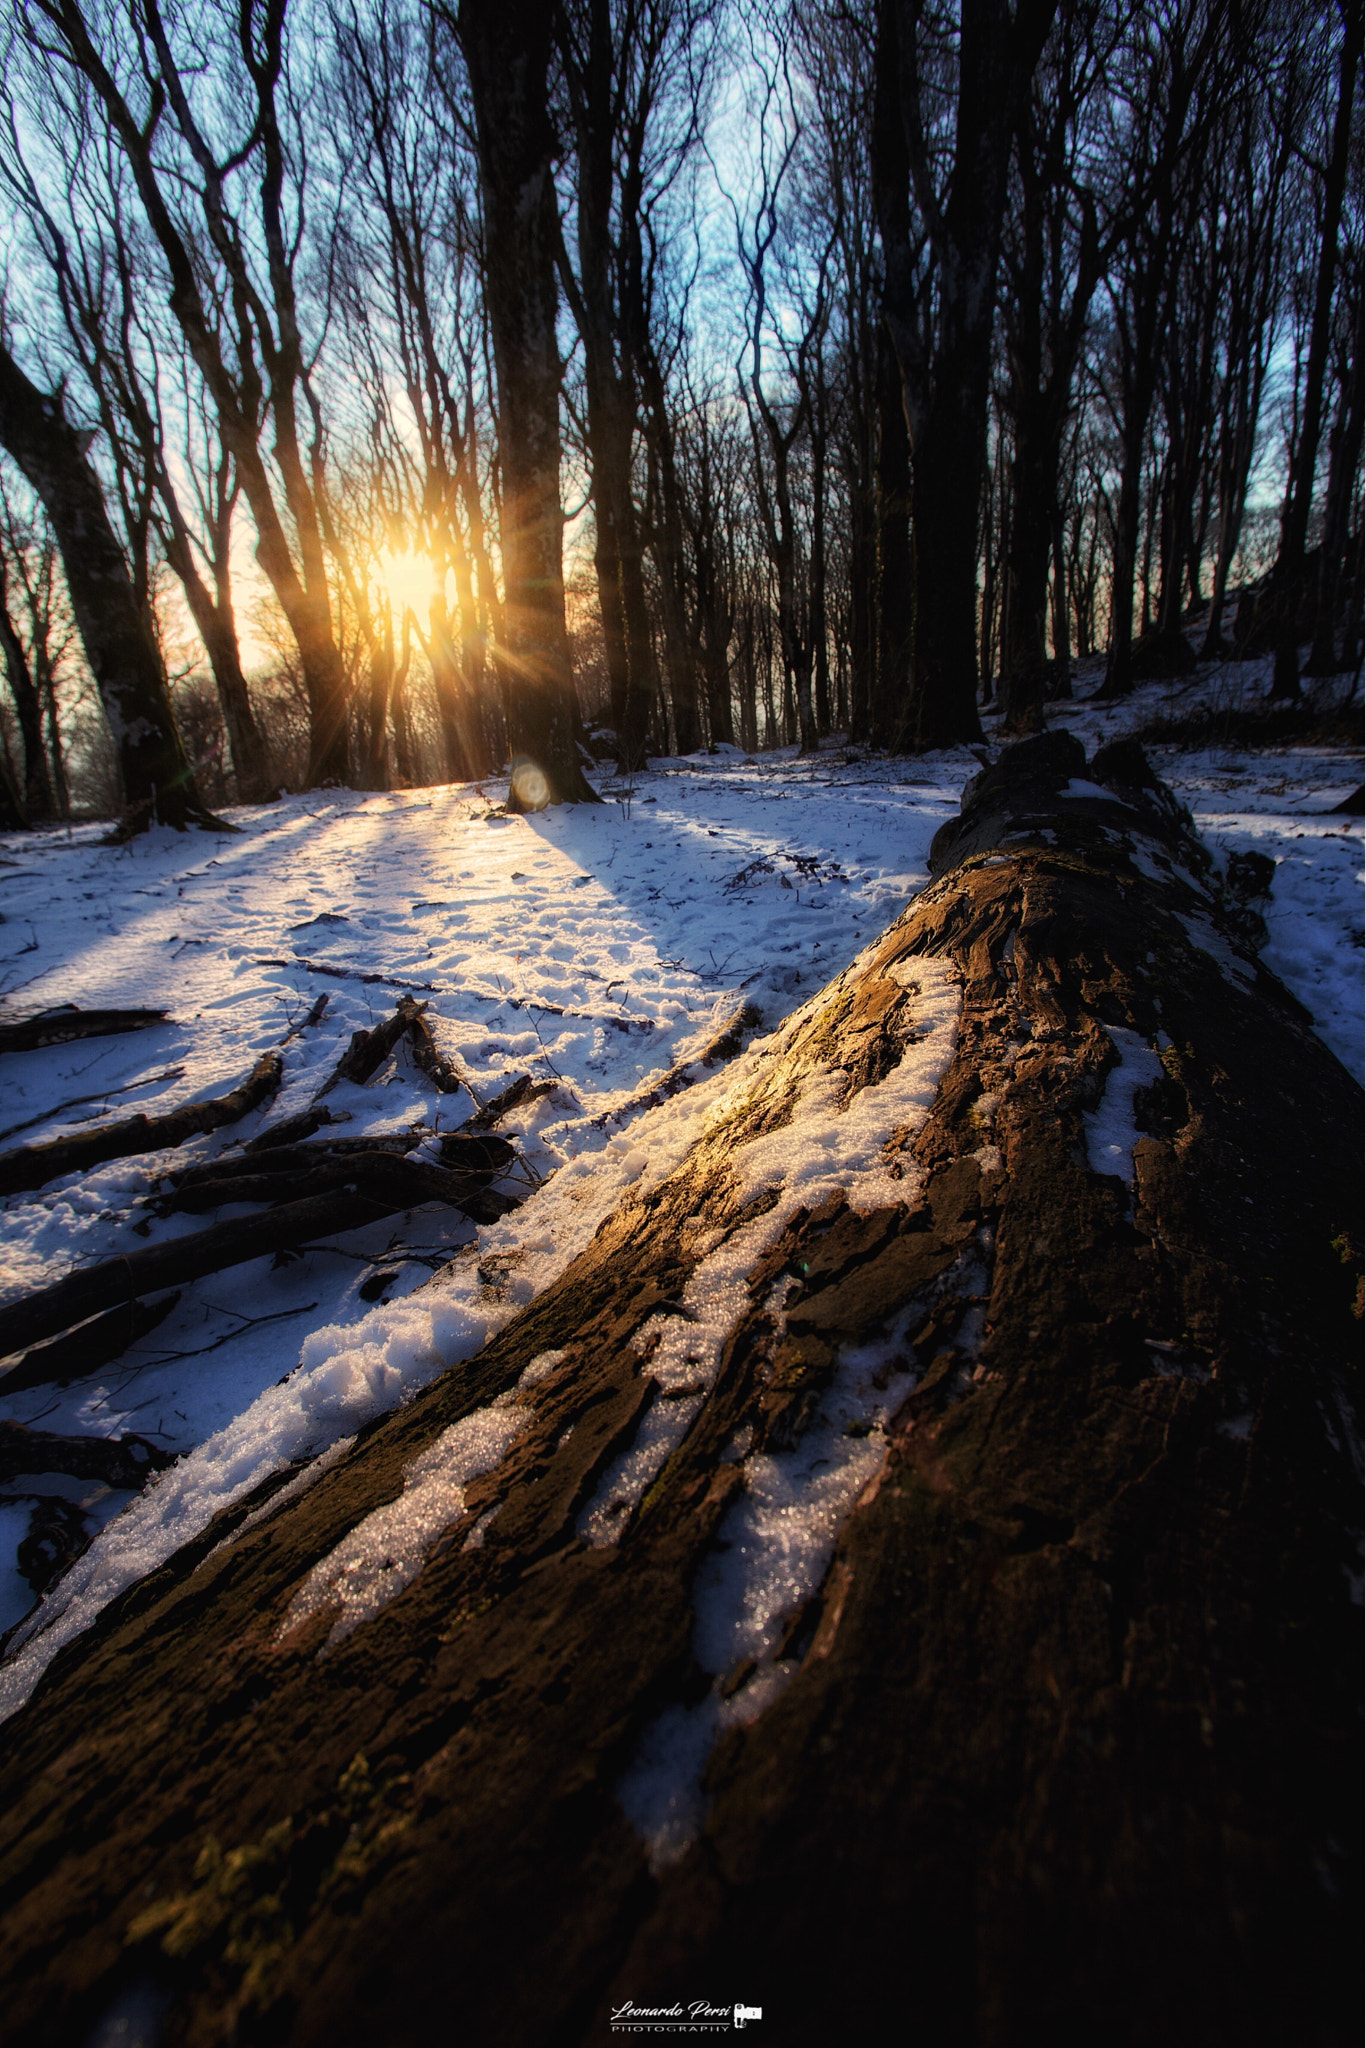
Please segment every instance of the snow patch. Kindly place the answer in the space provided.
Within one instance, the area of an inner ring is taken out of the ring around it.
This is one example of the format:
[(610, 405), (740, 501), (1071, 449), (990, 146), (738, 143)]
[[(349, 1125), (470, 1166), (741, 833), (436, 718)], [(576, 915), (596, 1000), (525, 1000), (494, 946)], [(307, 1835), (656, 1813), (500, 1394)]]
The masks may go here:
[(1117, 1175), (1130, 1184), (1134, 1178), (1133, 1149), (1140, 1134), (1134, 1120), (1135, 1093), (1159, 1080), (1164, 1072), (1160, 1058), (1140, 1035), (1126, 1027), (1106, 1027), (1120, 1055), (1118, 1064), (1109, 1070), (1100, 1104), (1084, 1118), (1088, 1164), (1097, 1175)]
[(322, 1610), (340, 1610), (323, 1647), (330, 1649), (389, 1604), (417, 1575), (440, 1535), (464, 1514), (464, 1486), (500, 1463), (514, 1440), (531, 1422), (530, 1412), (504, 1401), (470, 1413), (451, 1426), (405, 1470), (403, 1494), (365, 1517), (314, 1569), (292, 1600), (279, 1634), (289, 1634)]
[(811, 1424), (793, 1451), (757, 1455), (745, 1465), (745, 1489), (732, 1504), (694, 1581), (694, 1656), (715, 1682), (702, 1701), (671, 1704), (648, 1723), (615, 1790), (618, 1801), (648, 1848), (651, 1868), (657, 1875), (677, 1861), (700, 1833), (708, 1808), (701, 1782), (713, 1744), (729, 1727), (751, 1725), (782, 1692), (797, 1669), (809, 1621), (803, 1613), (826, 1577), (841, 1529), (860, 1497), (877, 1483), (887, 1455), (886, 1424), (913, 1384), (904, 1340), (921, 1311), (911, 1303), (884, 1336), (862, 1346), (846, 1346)]

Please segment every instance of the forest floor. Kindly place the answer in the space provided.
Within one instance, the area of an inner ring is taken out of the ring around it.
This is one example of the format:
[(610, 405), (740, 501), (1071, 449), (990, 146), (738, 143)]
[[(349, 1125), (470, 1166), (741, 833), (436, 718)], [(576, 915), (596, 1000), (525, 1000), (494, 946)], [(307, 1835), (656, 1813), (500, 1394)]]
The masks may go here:
[[(0, 1711), (18, 1706), (49, 1656), (121, 1590), (282, 1464), (320, 1454), (479, 1346), (582, 1248), (628, 1184), (678, 1158), (727, 1083), (723, 1066), (652, 1106), (640, 1100), (752, 1005), (769, 1032), (848, 964), (926, 881), (929, 845), (984, 751), (889, 759), (836, 743), (807, 761), (790, 750), (654, 761), (629, 789), (603, 770), (604, 805), (507, 818), (503, 782), (376, 795), (325, 791), (231, 813), (234, 836), (156, 832), (115, 850), (97, 825), (0, 838), (0, 1022), (61, 1004), (165, 1007), (171, 1019), (153, 1030), (4, 1057), (0, 1147), (34, 1143), (102, 1120), (223, 1094), (327, 996), (323, 1020), (288, 1039), (281, 1092), (265, 1109), (174, 1154), (176, 1164), (209, 1157), (309, 1104), (356, 1030), (376, 1024), (406, 991), (426, 1002), (439, 1047), (467, 1073), (473, 1093), (436, 1094), (402, 1049), (366, 1086), (341, 1084), (327, 1098), (355, 1135), (423, 1128), (427, 1150), (521, 1073), (553, 1085), (499, 1125), (522, 1156), (501, 1186), (527, 1199), (504, 1221), (481, 1227), (434, 1206), (193, 1283), (154, 1333), (96, 1377), (0, 1397), (2, 1418), (66, 1434), (141, 1434), (180, 1460), (139, 1497), (62, 1475), (19, 1474), (0, 1486), (0, 1633), (22, 1622), (35, 1600), (15, 1561), (36, 1492), (72, 1500), (101, 1535), (22, 1628), (24, 1676)], [(1264, 955), (1353, 1074), (1362, 1073), (1362, 820), (1333, 811), (1361, 782), (1360, 711), (1345, 678), (1314, 688), (1323, 719), (1307, 734), (1255, 745), (1268, 664), (1206, 666), (1182, 683), (1146, 685), (1118, 708), (1091, 704), (1100, 667), (1082, 663), (1075, 701), (1049, 710), (1088, 744), (1138, 731), (1219, 861), (1255, 849), (1275, 861)], [(6, 1202), (0, 1252), (0, 1302), (49, 1284), (71, 1269), (203, 1228), (202, 1216), (157, 1217), (142, 1206), (173, 1155), (127, 1158)]]

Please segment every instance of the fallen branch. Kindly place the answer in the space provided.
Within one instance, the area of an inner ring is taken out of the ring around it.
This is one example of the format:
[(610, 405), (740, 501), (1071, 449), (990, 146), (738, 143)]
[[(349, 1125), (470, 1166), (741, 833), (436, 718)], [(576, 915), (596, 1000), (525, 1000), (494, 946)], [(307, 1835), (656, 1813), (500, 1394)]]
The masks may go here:
[(66, 1111), (93, 1103), (104, 1103), (114, 1097), (182, 1078), (185, 1070), (184, 1065), (177, 1065), (154, 1075), (140, 1077), (118, 1087), (106, 1088), (63, 1101), (0, 1131), (0, 1142), (25, 1130), (58, 1121)]
[(88, 1170), (113, 1159), (180, 1146), (189, 1139), (237, 1121), (271, 1097), (280, 1086), (283, 1064), (281, 1053), (273, 1051), (262, 1056), (247, 1079), (225, 1095), (206, 1102), (189, 1103), (155, 1118), (141, 1114), (121, 1122), (0, 1155), (0, 1197), (35, 1189), (60, 1176)]
[(435, 984), (412, 982), (375, 972), (363, 972), (357, 969), (333, 966), (299, 957), (291, 958), (255, 956), (253, 964), (284, 968), (295, 968), (336, 979), (354, 980), (366, 985), (379, 985), (433, 993), (438, 992)]
[(123, 1034), (149, 1029), (168, 1021), (166, 1010), (120, 1009), (81, 1011), (73, 1006), (63, 1006), (11, 1023), (0, 1024), (0, 1053), (20, 1052), (92, 1037)]
[(477, 1132), (490, 1130), (514, 1108), (551, 1092), (556, 1084), (552, 1082), (533, 1083), (529, 1075), (523, 1073), (460, 1127), (462, 1132)]
[(415, 1005), (409, 1028), (409, 1041), (414, 1062), (441, 1093), (456, 1093), (463, 1089), (476, 1100), (462, 1069), (451, 1059), (440, 1052), (422, 1007)]
[(422, 1011), (410, 996), (401, 998), (393, 1014), (371, 1030), (359, 1030), (353, 1033), (347, 1049), (314, 1099), (316, 1104), (341, 1082), (362, 1085), (368, 1081), (394, 1049), (399, 1040), (411, 1030)]
[(71, 1380), (99, 1370), (156, 1328), (180, 1300), (179, 1291), (150, 1304), (129, 1301), (53, 1340), (27, 1351), (12, 1368), (0, 1375), (0, 1394), (8, 1395), (43, 1385), (65, 1385)]
[(180, 1190), (209, 1186), (249, 1177), (285, 1176), (333, 1160), (379, 1152), (401, 1156), (415, 1149), (423, 1133), (413, 1130), (397, 1133), (281, 1145), (256, 1153), (245, 1147), (179, 1169), (173, 1164), (166, 1176)]
[(115, 1306), (285, 1249), (294, 1249), (430, 1201), (443, 1202), (479, 1222), (492, 1222), (518, 1205), (515, 1199), (474, 1184), (476, 1177), (377, 1152), (357, 1158), (352, 1173), (353, 1187), (286, 1203), (251, 1217), (228, 1219), (194, 1235), (143, 1248), (74, 1272), (55, 1284), (0, 1307), (0, 1356), (27, 1347)]
[(320, 1025), (331, 1001), (331, 992), (325, 992), (316, 999), (306, 1016), (299, 1023), (292, 1025), (281, 1044), (286, 1044), (303, 1032)]
[(348, 1112), (336, 1113), (323, 1108), (314, 1107), (284, 1119), (279, 1123), (264, 1129), (242, 1145), (242, 1152), (253, 1154), (292, 1144), (310, 1137), (321, 1127), (348, 1122), (350, 1118)]
[(604, 1128), (611, 1122), (624, 1120), (657, 1105), (680, 1091), (689, 1084), (695, 1068), (715, 1066), (734, 1058), (740, 1052), (744, 1035), (757, 1029), (762, 1023), (762, 1013), (755, 1005), (747, 1003), (699, 1054), (672, 1067), (662, 1081), (639, 1091), (624, 1103), (591, 1120), (594, 1128)]
[(28, 1532), (17, 1548), (16, 1561), (19, 1572), (35, 1595), (42, 1595), (90, 1545), (91, 1533), (82, 1510), (77, 1504), (61, 1497), (31, 1493), (32, 1512)]
[(152, 1471), (164, 1469), (174, 1461), (170, 1454), (132, 1433), (121, 1438), (73, 1437), (31, 1429), (14, 1421), (0, 1422), (0, 1482), (12, 1482), (18, 1475), (60, 1472), (79, 1478), (96, 1480), (112, 1487), (140, 1489)]
[(507, 1168), (518, 1158), (515, 1149), (509, 1141), (495, 1136), (475, 1136), (467, 1126), (458, 1131), (441, 1135), (439, 1142), (443, 1162), (448, 1169), (490, 1176)]
[(439, 1050), (426, 1015), (426, 1007), (407, 995), (400, 998), (393, 1014), (371, 1030), (355, 1032), (346, 1051), (314, 1100), (316, 1104), (342, 1081), (362, 1084), (370, 1079), (403, 1038), (407, 1038), (415, 1064), (441, 1093), (457, 1093), (463, 1089), (478, 1101), (460, 1066)]

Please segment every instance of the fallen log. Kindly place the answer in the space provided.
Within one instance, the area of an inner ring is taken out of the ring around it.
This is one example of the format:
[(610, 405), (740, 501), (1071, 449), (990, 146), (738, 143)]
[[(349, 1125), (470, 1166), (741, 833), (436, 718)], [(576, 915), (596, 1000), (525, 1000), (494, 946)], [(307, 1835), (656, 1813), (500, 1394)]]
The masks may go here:
[(1020, 2048), (1038, 2039), (1203, 2048), (1354, 2040), (1357, 2014), (1356, 1432), (1359, 1342), (1346, 1255), (1359, 1252), (1358, 1088), (1250, 952), (1192, 835), (1138, 757), (1091, 763), (1056, 737), (1022, 744), (977, 780), (935, 854), (936, 880), (856, 963), (743, 1061), (679, 1165), (628, 1193), (582, 1254), (494, 1339), (268, 1509), (234, 1510), (60, 1653), (11, 1730), (0, 1785), (1, 1987), (12, 2048), (92, 2036), (135, 1982), (162, 2012), (167, 2043), (398, 2044), (444, 2038), (457, 1985), (462, 2033), (530, 2044), (605, 2042), (633, 2009), (743, 1999), (782, 2048), (887, 2039), (888, 2005), (928, 2043)]
[(70, 1273), (59, 1282), (0, 1306), (0, 1356), (33, 1344), (105, 1310), (275, 1252), (296, 1248), (432, 1201), (455, 1207), (475, 1221), (490, 1222), (518, 1206), (515, 1199), (487, 1189), (479, 1179), (418, 1161), (374, 1153), (352, 1163), (347, 1188), (282, 1203), (261, 1214), (225, 1221), (193, 1235), (146, 1247)]
[(9, 1395), (43, 1385), (63, 1385), (97, 1371), (117, 1358), (157, 1327), (180, 1299), (178, 1291), (159, 1301), (145, 1304), (134, 1301), (123, 1303), (53, 1340), (28, 1351), (9, 1368), (0, 1368), (0, 1394)]
[(68, 1173), (88, 1171), (111, 1160), (180, 1146), (192, 1138), (236, 1122), (270, 1098), (279, 1089), (284, 1063), (279, 1051), (263, 1054), (246, 1080), (222, 1096), (206, 1102), (189, 1103), (155, 1117), (141, 1113), (119, 1122), (0, 1154), (0, 1197), (30, 1191)]
[(0, 1053), (18, 1052), (100, 1036), (125, 1034), (152, 1028), (168, 1021), (169, 1012), (158, 1009), (103, 1009), (82, 1011), (74, 1006), (63, 1006), (10, 1022), (0, 1023)]

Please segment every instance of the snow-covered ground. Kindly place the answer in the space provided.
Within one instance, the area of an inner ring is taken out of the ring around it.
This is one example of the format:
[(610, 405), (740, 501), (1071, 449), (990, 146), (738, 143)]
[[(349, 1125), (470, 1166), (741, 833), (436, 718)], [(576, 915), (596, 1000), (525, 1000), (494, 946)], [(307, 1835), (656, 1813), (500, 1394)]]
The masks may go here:
[[(6, 1056), (0, 1069), (0, 1147), (35, 1142), (91, 1122), (223, 1093), (328, 995), (322, 1024), (288, 1038), (283, 1091), (266, 1110), (174, 1154), (177, 1163), (211, 1155), (309, 1103), (357, 1028), (378, 1022), (406, 989), (425, 999), (440, 1046), (464, 1067), (480, 1103), (522, 1072), (555, 1087), (505, 1124), (527, 1164), (508, 1187), (529, 1198), (509, 1219), (478, 1229), (437, 1208), (413, 1211), (302, 1254), (245, 1265), (187, 1288), (173, 1314), (111, 1369), (67, 1386), (0, 1397), (0, 1416), (63, 1433), (142, 1433), (182, 1460), (124, 1515), (128, 1496), (67, 1479), (23, 1475), (0, 1488), (0, 1632), (20, 1620), (33, 1600), (14, 1563), (31, 1493), (65, 1494), (108, 1528), (42, 1610), (52, 1644), (271, 1470), (334, 1444), (477, 1346), (564, 1265), (629, 1183), (681, 1156), (724, 1071), (650, 1110), (632, 1102), (752, 1003), (770, 1031), (854, 957), (926, 880), (928, 844), (979, 763), (968, 750), (907, 760), (863, 759), (837, 747), (812, 760), (731, 752), (654, 764), (626, 798), (519, 819), (498, 814), (505, 783), (376, 795), (319, 793), (233, 814), (237, 836), (153, 834), (115, 851), (94, 827), (0, 839), (0, 1020), (61, 1004), (166, 1007), (172, 1020), (153, 1031)], [(1363, 1058), (1361, 823), (1328, 814), (1362, 779), (1358, 757), (1299, 747), (1248, 753), (1152, 749), (1218, 855), (1256, 847), (1276, 860), (1266, 959), (1313, 1013), (1326, 1042), (1356, 1074)], [(71, 1268), (204, 1227), (204, 1217), (155, 1218), (136, 1207), (172, 1160), (126, 1159), (9, 1201), (4, 1209), (0, 1301), (52, 1282)], [(453, 1129), (476, 1107), (469, 1095), (437, 1095), (401, 1054), (366, 1087), (340, 1086), (327, 1099), (356, 1132)], [(1243, 688), (1251, 701), (1266, 679), (1253, 665), (1141, 690), (1121, 707), (1061, 706), (1057, 717), (1093, 744)]]

